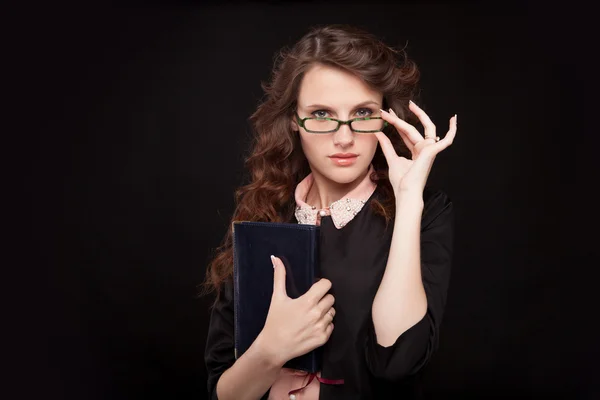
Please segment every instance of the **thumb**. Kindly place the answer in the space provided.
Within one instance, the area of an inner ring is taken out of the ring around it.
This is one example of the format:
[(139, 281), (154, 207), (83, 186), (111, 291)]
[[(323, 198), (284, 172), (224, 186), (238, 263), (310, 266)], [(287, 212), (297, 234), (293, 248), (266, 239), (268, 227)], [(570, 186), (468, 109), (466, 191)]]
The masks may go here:
[(276, 296), (287, 296), (286, 287), (286, 272), (285, 267), (279, 258), (274, 256), (270, 256), (272, 261), (274, 270), (274, 281), (273, 294)]
[(374, 134), (378, 140), (385, 158), (389, 165), (392, 160), (397, 156), (396, 152), (390, 139), (382, 132), (375, 132)]

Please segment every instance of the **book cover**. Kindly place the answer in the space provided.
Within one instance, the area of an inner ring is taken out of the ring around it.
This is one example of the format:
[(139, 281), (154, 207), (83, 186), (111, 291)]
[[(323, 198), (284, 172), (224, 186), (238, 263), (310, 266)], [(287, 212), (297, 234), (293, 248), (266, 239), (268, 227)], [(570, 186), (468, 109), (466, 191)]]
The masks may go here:
[[(234, 320), (235, 355), (237, 359), (249, 348), (264, 327), (273, 292), (274, 273), (270, 256), (273, 255), (281, 259), (286, 269), (286, 289), (289, 297), (296, 298), (307, 292), (320, 277), (319, 258), (319, 226), (289, 223), (234, 221), (233, 226), (233, 246)], [(303, 370), (309, 372), (316, 372), (320, 370), (322, 348), (320, 347), (310, 352), (288, 361), (283, 367)]]

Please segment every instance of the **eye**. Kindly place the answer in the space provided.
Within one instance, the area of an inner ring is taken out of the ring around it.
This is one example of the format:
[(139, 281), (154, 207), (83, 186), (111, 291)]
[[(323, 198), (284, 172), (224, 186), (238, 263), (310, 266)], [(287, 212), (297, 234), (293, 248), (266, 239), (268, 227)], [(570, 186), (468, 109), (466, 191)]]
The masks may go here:
[(373, 112), (371, 109), (367, 108), (361, 108), (356, 111), (357, 117), (362, 118), (370, 116), (374, 113)]
[(310, 114), (314, 116), (317, 118), (324, 118), (328, 117), (328, 112), (325, 110), (317, 110), (313, 112)]

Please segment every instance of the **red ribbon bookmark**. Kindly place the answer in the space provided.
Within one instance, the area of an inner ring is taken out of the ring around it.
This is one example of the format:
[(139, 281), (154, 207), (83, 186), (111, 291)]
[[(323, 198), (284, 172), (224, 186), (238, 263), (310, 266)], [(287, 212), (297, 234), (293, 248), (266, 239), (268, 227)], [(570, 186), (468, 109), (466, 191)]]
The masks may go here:
[(294, 394), (302, 390), (308, 386), (315, 378), (321, 383), (335, 385), (343, 384), (344, 383), (344, 379), (330, 379), (322, 378), (317, 376), (317, 373), (310, 373), (310, 377), (307, 383), (307, 384), (300, 388), (292, 390), (287, 394), (291, 395)]

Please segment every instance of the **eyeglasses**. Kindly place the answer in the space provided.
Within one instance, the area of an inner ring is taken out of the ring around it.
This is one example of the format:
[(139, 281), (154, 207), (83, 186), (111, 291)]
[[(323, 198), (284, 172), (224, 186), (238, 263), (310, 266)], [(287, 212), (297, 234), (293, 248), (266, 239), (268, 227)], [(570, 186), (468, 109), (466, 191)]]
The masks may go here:
[(370, 117), (356, 118), (345, 121), (333, 118), (323, 117), (310, 117), (300, 118), (296, 111), (295, 113), (298, 124), (308, 132), (311, 133), (321, 134), (334, 132), (338, 131), (342, 124), (347, 124), (353, 132), (364, 133), (372, 133), (380, 131), (388, 125), (388, 122), (379, 117)]

